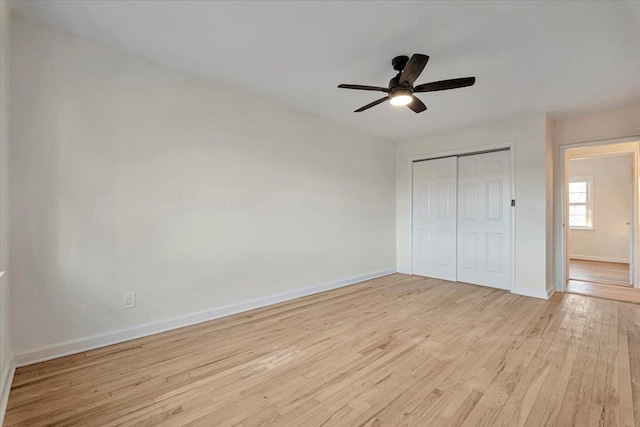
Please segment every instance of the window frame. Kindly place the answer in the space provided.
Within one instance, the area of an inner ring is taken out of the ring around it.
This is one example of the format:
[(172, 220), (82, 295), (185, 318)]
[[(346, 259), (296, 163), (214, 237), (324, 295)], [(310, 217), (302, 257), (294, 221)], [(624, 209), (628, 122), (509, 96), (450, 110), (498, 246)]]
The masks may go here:
[[(581, 230), (594, 231), (594, 215), (593, 192), (593, 175), (582, 175), (580, 176), (571, 176), (569, 180), (569, 184), (567, 187), (567, 199), (569, 226), (570, 230)], [(587, 186), (586, 193), (586, 203), (570, 203), (570, 183), (586, 182)], [(571, 206), (584, 206), (586, 207), (586, 218), (587, 226), (578, 226), (570, 224), (571, 212)]]

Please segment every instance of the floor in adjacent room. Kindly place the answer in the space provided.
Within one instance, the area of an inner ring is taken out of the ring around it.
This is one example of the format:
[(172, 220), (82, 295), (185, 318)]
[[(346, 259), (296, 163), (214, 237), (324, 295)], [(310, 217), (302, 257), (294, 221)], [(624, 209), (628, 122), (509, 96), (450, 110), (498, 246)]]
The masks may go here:
[(640, 289), (635, 288), (629, 284), (629, 264), (595, 261), (589, 261), (570, 259), (570, 267), (569, 280), (566, 287), (566, 292), (628, 302), (640, 303)]
[(5, 425), (160, 426), (203, 425), (273, 426), (490, 425), (636, 425), (640, 417), (640, 305), (569, 294), (555, 294), (549, 301), (516, 295), (502, 290), (398, 274), (217, 320), (18, 369), (9, 400)]
[(570, 259), (570, 269), (569, 278), (573, 280), (615, 285), (625, 285), (629, 286), (630, 281), (629, 272), (629, 264), (625, 263), (618, 263), (598, 261), (594, 261)]

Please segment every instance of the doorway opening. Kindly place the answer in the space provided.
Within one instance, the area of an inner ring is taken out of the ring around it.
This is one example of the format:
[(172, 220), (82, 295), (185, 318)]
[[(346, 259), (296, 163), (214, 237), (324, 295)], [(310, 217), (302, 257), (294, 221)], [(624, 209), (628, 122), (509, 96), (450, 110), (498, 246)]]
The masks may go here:
[(638, 141), (616, 143), (590, 144), (564, 149), (564, 230), (565, 290), (569, 292), (629, 301), (640, 302), (640, 293), (637, 272), (638, 177)]

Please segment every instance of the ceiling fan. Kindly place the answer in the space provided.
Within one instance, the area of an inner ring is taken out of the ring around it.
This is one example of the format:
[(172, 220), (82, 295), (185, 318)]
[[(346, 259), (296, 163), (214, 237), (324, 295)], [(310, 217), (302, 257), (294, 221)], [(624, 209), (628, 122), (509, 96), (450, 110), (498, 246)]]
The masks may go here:
[(385, 92), (389, 95), (355, 110), (355, 112), (362, 112), (383, 102), (389, 100), (392, 105), (397, 106), (406, 106), (415, 112), (419, 113), (427, 109), (424, 103), (413, 94), (453, 89), (464, 87), (471, 86), (475, 83), (475, 77), (468, 77), (445, 80), (423, 84), (413, 87), (415, 81), (421, 73), (429, 60), (429, 56), (420, 54), (413, 54), (410, 60), (408, 56), (397, 56), (392, 61), (392, 67), (399, 73), (389, 81), (389, 88), (372, 86), (348, 84), (340, 84), (338, 88)]

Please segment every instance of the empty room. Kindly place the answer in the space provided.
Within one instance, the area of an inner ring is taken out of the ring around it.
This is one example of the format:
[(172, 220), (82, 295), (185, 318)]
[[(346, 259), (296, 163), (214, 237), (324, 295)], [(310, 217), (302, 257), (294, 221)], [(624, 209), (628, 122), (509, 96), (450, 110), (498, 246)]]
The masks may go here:
[(640, 426), (640, 1), (348, 1), (0, 0), (0, 426)]

